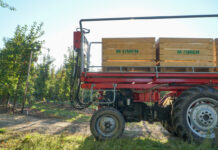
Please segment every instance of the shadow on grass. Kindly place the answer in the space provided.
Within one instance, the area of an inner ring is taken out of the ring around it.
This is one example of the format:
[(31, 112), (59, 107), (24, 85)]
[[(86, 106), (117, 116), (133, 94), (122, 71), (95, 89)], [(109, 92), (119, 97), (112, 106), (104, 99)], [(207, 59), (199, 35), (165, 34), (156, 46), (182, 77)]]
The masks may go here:
[(165, 144), (155, 141), (154, 141), (147, 139), (146, 140), (138, 138), (131, 139), (129, 138), (118, 139), (114, 140), (102, 141), (97, 141), (91, 136), (85, 139), (84, 143), (83, 143), (79, 146), (78, 150), (115, 150), (140, 150), (144, 149), (148, 150), (153, 149), (169, 149), (169, 147)]
[(131, 138), (124, 138), (112, 140), (102, 141), (96, 141), (92, 136), (88, 136), (90, 137), (85, 138), (84, 142), (80, 144), (80, 145), (77, 150), (217, 150), (217, 148), (208, 143), (205, 142), (199, 145), (193, 143), (193, 144), (188, 143), (181, 140), (170, 139), (166, 142), (162, 142), (154, 139), (144, 138), (145, 137)]
[(92, 136), (70, 135), (60, 134), (62, 135), (47, 135), (43, 134), (33, 133), (32, 134), (28, 133), (28, 134), (19, 135), (19, 134), (13, 136), (9, 134), (4, 136), (1, 141), (1, 134), (0, 137), (0, 148), (11, 149), (22, 149), (26, 150), (33, 149), (51, 149), (60, 150), (64, 149), (83, 150), (217, 150), (217, 148), (213, 147), (208, 143), (194, 144), (190, 144), (181, 140), (174, 140), (170, 139), (167, 141), (160, 141), (153, 139), (144, 137), (130, 138), (123, 138), (113, 140), (101, 141), (96, 141)]

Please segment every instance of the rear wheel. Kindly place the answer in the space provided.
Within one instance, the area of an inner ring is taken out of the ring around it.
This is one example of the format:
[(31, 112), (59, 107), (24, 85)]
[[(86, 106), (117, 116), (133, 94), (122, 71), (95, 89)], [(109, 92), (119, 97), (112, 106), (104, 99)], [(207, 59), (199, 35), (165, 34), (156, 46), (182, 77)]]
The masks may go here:
[[(176, 136), (176, 134), (173, 127), (172, 122), (171, 112), (169, 112), (168, 117), (168, 119), (166, 120), (162, 120), (161, 123), (164, 128), (171, 134), (175, 136)], [(162, 104), (163, 107), (168, 107), (172, 108), (172, 104), (174, 100), (174, 98), (170, 96), (164, 98), (164, 102)]]
[(218, 128), (218, 92), (216, 89), (209, 87), (205, 86), (201, 86), (199, 87), (195, 87), (188, 90), (182, 93), (175, 102), (173, 106), (173, 116), (172, 114), (173, 125), (175, 130), (178, 135), (186, 140), (192, 140), (192, 139), (199, 142), (203, 140), (204, 139), (210, 139), (214, 140), (215, 138), (215, 129)]
[(118, 138), (122, 135), (125, 127), (125, 122), (123, 117), (121, 113), (115, 109), (113, 108), (102, 108), (93, 115), (90, 124), (90, 128), (93, 135), (96, 139), (101, 140), (111, 139)]
[(174, 128), (173, 128), (171, 120), (163, 120), (165, 121), (161, 121), (162, 126), (171, 134), (175, 136), (176, 136), (176, 133), (174, 132)]

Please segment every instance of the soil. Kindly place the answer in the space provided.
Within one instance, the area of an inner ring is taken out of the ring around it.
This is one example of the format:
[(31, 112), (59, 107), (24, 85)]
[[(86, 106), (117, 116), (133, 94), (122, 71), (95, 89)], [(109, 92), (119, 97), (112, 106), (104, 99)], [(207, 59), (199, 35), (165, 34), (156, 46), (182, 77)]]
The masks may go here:
[[(8, 131), (13, 132), (37, 132), (43, 134), (59, 134), (63, 133), (72, 134), (91, 135), (89, 127), (89, 122), (83, 122), (73, 123), (61, 120), (62, 119), (50, 118), (38, 117), (27, 115), (17, 115), (19, 114), (14, 115), (3, 113), (5, 114), (0, 114), (0, 128), (7, 128)], [(142, 121), (144, 122), (136, 123), (127, 123), (126, 126), (123, 136), (124, 137), (149, 137), (161, 140), (168, 139), (171, 135), (158, 123), (149, 124), (148, 122)]]

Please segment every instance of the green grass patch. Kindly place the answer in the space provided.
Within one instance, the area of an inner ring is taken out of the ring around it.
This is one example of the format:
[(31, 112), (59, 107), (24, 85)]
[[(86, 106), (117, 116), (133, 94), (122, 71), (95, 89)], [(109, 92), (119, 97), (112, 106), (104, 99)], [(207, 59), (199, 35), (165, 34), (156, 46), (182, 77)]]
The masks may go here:
[(76, 122), (88, 122), (90, 120), (91, 116), (92, 115), (88, 115), (84, 113), (83, 113), (73, 110), (67, 109), (63, 107), (58, 107), (58, 105), (50, 105), (42, 103), (37, 103), (35, 104), (30, 108), (35, 109), (41, 112), (44, 116), (53, 117), (65, 120), (65, 121)]
[(153, 139), (141, 137), (142, 138), (125, 138), (113, 140), (103, 141), (96, 141), (92, 136), (74, 135), (47, 135), (35, 133), (30, 134), (24, 134), (16, 136), (11, 136), (5, 141), (0, 141), (0, 149), (7, 150), (33, 150), (40, 150), (44, 149), (55, 150), (84, 150), (217, 150), (209, 143), (195, 144), (191, 144), (184, 142), (180, 140), (176, 140), (160, 141)]
[(3, 134), (7, 132), (7, 129), (3, 128), (0, 128), (0, 134)]

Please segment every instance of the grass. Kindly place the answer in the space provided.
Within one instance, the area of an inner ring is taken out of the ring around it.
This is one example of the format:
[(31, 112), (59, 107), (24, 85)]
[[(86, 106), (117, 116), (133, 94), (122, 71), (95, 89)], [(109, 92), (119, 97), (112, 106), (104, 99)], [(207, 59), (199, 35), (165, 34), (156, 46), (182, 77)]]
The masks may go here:
[(38, 110), (43, 116), (52, 117), (62, 119), (69, 122), (88, 122), (90, 120), (91, 116), (92, 115), (90, 115), (73, 110), (64, 108), (65, 107), (59, 107), (56, 105), (50, 105), (43, 103), (36, 103), (30, 108)]
[[(200, 144), (196, 144), (192, 143), (192, 144), (185, 142), (180, 139), (169, 139), (159, 140), (151, 138), (145, 137), (127, 138), (123, 138), (114, 140), (102, 141), (96, 141), (92, 136), (88, 136), (77, 134), (66, 134), (66, 133), (58, 135), (53, 135), (34, 133), (23, 133), (11, 132), (4, 128), (0, 128), (0, 149), (3, 150), (63, 150), (123, 150), (218, 150), (218, 148), (213, 147), (208, 141), (206, 141)], [(88, 122), (91, 116), (84, 113), (73, 110), (68, 109), (61, 107), (57, 107), (57, 105), (47, 105), (43, 103), (37, 103), (32, 106), (32, 109), (38, 110), (42, 115), (63, 119), (72, 122)], [(136, 123), (137, 126), (141, 127), (143, 125), (140, 123)], [(131, 126), (133, 125), (128, 123), (127, 126)]]
[[(115, 140), (101, 141), (96, 141), (92, 136), (74, 135), (63, 135), (65, 134), (57, 135), (49, 135), (34, 133), (24, 134), (11, 135), (7, 134), (3, 135), (0, 135), (0, 149), (5, 150), (42, 150), (63, 150), (61, 149), (68, 150), (124, 150), (216, 150), (216, 148), (211, 146), (211, 143), (205, 142), (199, 145), (195, 144), (189, 144), (180, 140), (176, 140), (160, 141), (153, 139), (143, 137), (133, 138), (124, 138)], [(6, 140), (1, 140), (4, 136)]]
[(7, 132), (7, 129), (3, 128), (0, 128), (0, 134), (3, 134)]

